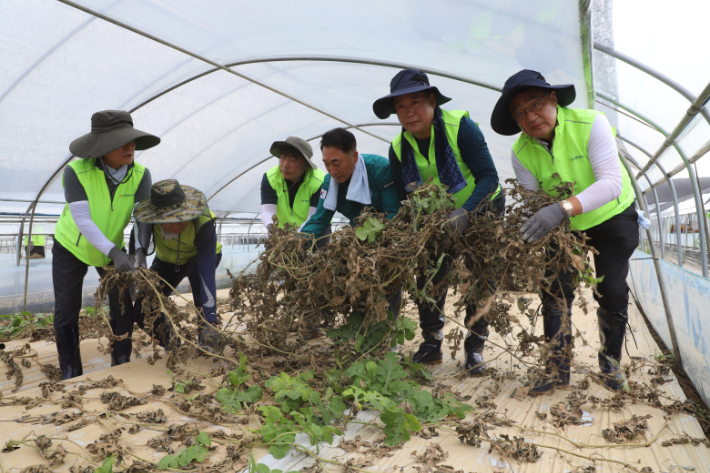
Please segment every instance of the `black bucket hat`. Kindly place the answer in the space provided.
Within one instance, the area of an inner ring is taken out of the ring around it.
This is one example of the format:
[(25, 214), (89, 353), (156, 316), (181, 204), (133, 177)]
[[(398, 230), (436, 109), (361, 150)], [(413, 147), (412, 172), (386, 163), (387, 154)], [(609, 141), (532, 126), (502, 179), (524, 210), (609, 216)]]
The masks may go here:
[(396, 74), (390, 83), (390, 94), (375, 101), (373, 105), (373, 110), (376, 116), (381, 119), (385, 119), (395, 112), (393, 101), (395, 97), (421, 91), (428, 90), (435, 94), (436, 100), (436, 105), (443, 105), (452, 99), (441, 94), (437, 88), (430, 85), (427, 75), (423, 71), (416, 69), (405, 69)]
[(69, 147), (71, 153), (78, 157), (88, 159), (101, 157), (123, 146), (131, 141), (135, 141), (136, 150), (143, 150), (151, 148), (160, 143), (160, 138), (134, 128), (131, 115), (127, 111), (105, 110), (93, 114), (91, 120), (91, 132), (72, 141)]
[(507, 79), (503, 88), (501, 97), (498, 100), (493, 110), (491, 118), (491, 125), (493, 130), (500, 135), (510, 136), (518, 133), (522, 130), (514, 120), (509, 109), (510, 102), (516, 94), (526, 89), (534, 87), (549, 90), (554, 90), (556, 93), (558, 104), (563, 107), (570, 105), (575, 99), (576, 95), (574, 84), (568, 84), (551, 86), (539, 72), (525, 69), (520, 71)]

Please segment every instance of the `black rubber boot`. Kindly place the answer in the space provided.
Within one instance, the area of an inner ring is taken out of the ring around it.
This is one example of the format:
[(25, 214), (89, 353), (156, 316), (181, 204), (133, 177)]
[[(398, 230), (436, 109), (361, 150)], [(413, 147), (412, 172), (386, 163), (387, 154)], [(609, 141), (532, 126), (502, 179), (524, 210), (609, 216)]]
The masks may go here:
[(78, 326), (65, 326), (63, 327), (55, 327), (55, 336), (58, 353), (59, 363), (62, 374), (62, 379), (65, 380), (83, 375), (83, 371), (79, 345), (80, 341)]
[(600, 338), (601, 349), (598, 355), (598, 359), (601, 372), (605, 379), (604, 383), (607, 388), (613, 391), (621, 391), (627, 381), (623, 372), (620, 368), (620, 363), (628, 318), (628, 311), (616, 312), (611, 312), (599, 307), (597, 310)]
[(571, 305), (568, 310), (568, 316), (564, 317), (563, 312), (556, 308), (542, 308), (544, 332), (549, 343), (557, 343), (552, 349), (552, 355), (548, 363), (545, 377), (536, 381), (528, 392), (531, 395), (542, 395), (551, 393), (557, 388), (563, 388), (569, 386), (570, 380), (571, 348), (572, 340), (570, 319), (571, 313)]
[(118, 341), (112, 341), (111, 346), (112, 351), (110, 355), (111, 361), (111, 367), (130, 362), (130, 358), (132, 349), (132, 340), (130, 337), (133, 330), (127, 331), (122, 327), (123, 323), (117, 323), (118, 318), (113, 318), (109, 320), (113, 333), (118, 336), (128, 333), (129, 338)]
[(443, 360), (443, 354), (441, 348), (443, 337), (443, 333), (441, 331), (433, 333), (429, 332), (424, 334), (424, 342), (421, 343), (417, 352), (413, 354), (411, 362), (423, 364), (441, 364)]
[(468, 333), (464, 343), (465, 354), (466, 354), (465, 368), (468, 373), (473, 376), (481, 376), (486, 366), (482, 355), (484, 346), (489, 334), (488, 323), (481, 324), (476, 323)]

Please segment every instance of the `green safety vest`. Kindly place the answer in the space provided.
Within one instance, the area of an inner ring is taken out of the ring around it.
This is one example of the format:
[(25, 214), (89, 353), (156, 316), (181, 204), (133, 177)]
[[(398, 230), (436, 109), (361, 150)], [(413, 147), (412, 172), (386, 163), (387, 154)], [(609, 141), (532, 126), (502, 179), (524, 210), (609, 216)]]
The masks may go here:
[[(475, 180), (468, 166), (463, 162), (457, 141), (461, 120), (470, 114), (466, 111), (458, 110), (450, 111), (442, 110), (442, 118), (444, 122), (448, 142), (455, 155), (458, 166), (467, 183), (465, 187), (453, 195), (456, 201), (456, 208), (461, 208), (473, 192), (476, 185)], [(421, 154), (416, 139), (411, 132), (407, 131), (398, 135), (392, 142), (392, 146), (398, 159), (402, 162), (401, 149), (401, 141), (403, 134), (413, 149), (416, 163), (423, 182), (427, 182), (429, 178), (433, 176), (433, 182), (441, 183), (438, 172), (435, 155), (434, 127), (432, 123), (428, 159)], [(500, 184), (491, 199), (495, 198), (501, 192)]]
[[(190, 222), (183, 232), (180, 233), (177, 238), (171, 239), (165, 239), (160, 231), (159, 224), (153, 224), (153, 231), (157, 257), (164, 262), (176, 264), (187, 264), (188, 261), (197, 255), (197, 248), (194, 243), (195, 237), (200, 228), (206, 223), (215, 219), (215, 215), (206, 205), (203, 213), (198, 217)], [(217, 241), (216, 248), (216, 254), (220, 254), (222, 247), (221, 243)]]
[[(551, 196), (558, 196), (553, 186), (558, 186), (563, 182), (574, 182), (573, 195), (578, 195), (596, 181), (588, 156), (588, 143), (593, 122), (596, 116), (601, 113), (595, 110), (562, 108), (558, 106), (557, 124), (551, 154), (546, 147), (523, 132), (512, 147), (519, 160), (538, 180), (542, 189)], [(629, 175), (625, 167), (620, 163), (622, 178), (622, 193), (618, 198), (592, 211), (571, 217), (571, 229), (582, 231), (604, 222), (625, 210), (634, 200), (634, 194)], [(551, 176), (555, 173), (559, 174), (559, 178)]]
[[(130, 220), (135, 202), (135, 194), (144, 174), (145, 167), (135, 162), (128, 174), (115, 190), (113, 200), (111, 198), (104, 171), (95, 165), (95, 160), (102, 158), (80, 159), (69, 164), (74, 170), (87, 195), (91, 213), (92, 220), (106, 237), (120, 250), (124, 245), (124, 231)], [(55, 229), (55, 239), (65, 248), (86, 264), (98, 267), (106, 266), (112, 260), (92, 245), (81, 234), (73, 219), (69, 207), (66, 203)]]
[(325, 177), (325, 173), (319, 169), (314, 169), (310, 168), (305, 171), (303, 181), (298, 190), (294, 200), (293, 208), (291, 208), (289, 194), (287, 185), (278, 165), (268, 170), (266, 174), (270, 185), (277, 192), (277, 209), (276, 213), (278, 221), (279, 228), (283, 228), (287, 224), (294, 224), (299, 228), (308, 218), (311, 196), (319, 190)]
[[(44, 235), (37, 235), (33, 234), (32, 237), (32, 242), (34, 246), (44, 246), (46, 242), (45, 237)], [(28, 235), (24, 235), (24, 246), (28, 246), (29, 242)]]

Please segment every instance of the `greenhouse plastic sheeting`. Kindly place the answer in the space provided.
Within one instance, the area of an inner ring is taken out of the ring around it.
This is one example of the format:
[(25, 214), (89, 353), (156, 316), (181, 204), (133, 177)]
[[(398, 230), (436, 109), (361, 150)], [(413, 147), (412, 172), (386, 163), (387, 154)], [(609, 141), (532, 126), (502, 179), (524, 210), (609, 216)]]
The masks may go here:
[[(6, 19), (0, 39), (0, 167), (4, 183), (0, 191), (0, 212), (24, 212), (30, 204), (11, 204), (1, 199), (34, 200), (48, 179), (56, 175), (41, 199), (63, 201), (60, 169), (69, 158), (68, 143), (89, 130), (91, 113), (104, 109), (132, 109), (136, 127), (162, 137), (161, 145), (137, 154), (137, 160), (150, 169), (154, 181), (172, 177), (206, 192), (213, 210), (259, 211), (258, 186), (262, 172), (277, 163), (268, 155), (271, 142), (293, 135), (308, 138), (317, 151), (320, 134), (336, 126), (371, 124), (356, 132), (360, 151), (386, 155), (389, 141), (400, 131), (395, 118), (380, 122), (372, 112), (372, 101), (389, 92), (389, 81), (398, 69), (386, 64), (419, 67), (501, 88), (506, 78), (522, 68), (540, 69), (552, 83), (574, 83), (578, 90), (575, 106), (589, 106), (582, 42), (586, 30), (581, 26), (587, 12), (584, 2), (562, 0), (489, 2), (431, 2), (394, 1), (330, 2), (322, 0), (237, 3), (230, 1), (93, 0), (76, 2), (75, 6), (48, 0), (0, 1), (0, 17)], [(495, 90), (431, 74), (431, 82), (453, 100), (447, 107), (466, 109), (481, 126), (503, 180), (512, 176), (509, 150), (514, 138), (497, 136), (489, 127), (490, 114), (498, 94)], [(126, 25), (130, 30), (81, 10), (87, 9)], [(186, 51), (181, 51), (138, 34), (137, 30)], [(214, 67), (228, 66), (242, 77)], [(378, 62), (382, 64), (355, 64), (351, 61)]]
[[(710, 301), (710, 281), (664, 260), (660, 260), (661, 268), (683, 363), (683, 367), (706, 404), (710, 405), (710, 346), (706, 334), (710, 332), (710, 317), (708, 313), (708, 301)], [(667, 347), (672, 347), (669, 330), (654, 265), (649, 254), (637, 250), (631, 260), (630, 285), (645, 314)]]

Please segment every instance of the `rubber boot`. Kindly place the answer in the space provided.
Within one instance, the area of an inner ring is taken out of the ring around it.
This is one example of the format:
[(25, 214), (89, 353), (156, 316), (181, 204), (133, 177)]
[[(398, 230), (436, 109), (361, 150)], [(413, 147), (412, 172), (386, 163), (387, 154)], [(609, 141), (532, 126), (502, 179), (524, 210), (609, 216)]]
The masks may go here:
[(466, 356), (465, 367), (466, 371), (472, 376), (481, 376), (486, 366), (482, 355), (485, 343), (489, 334), (488, 323), (480, 324), (477, 322), (468, 333), (464, 343), (464, 347)]
[(71, 325), (62, 327), (55, 327), (55, 336), (58, 353), (59, 363), (62, 374), (62, 379), (65, 380), (83, 375), (83, 370), (79, 345), (80, 341), (78, 325)]
[[(129, 338), (118, 341), (114, 340), (111, 344), (111, 348), (112, 350), (110, 354), (111, 362), (111, 367), (130, 362), (130, 358), (132, 349), (132, 339), (130, 338), (131, 332), (128, 332)], [(118, 336), (123, 335), (119, 326), (123, 324), (117, 323), (118, 318), (112, 318), (109, 322), (114, 333)]]
[(443, 333), (440, 331), (434, 333), (430, 332), (424, 333), (424, 342), (421, 343), (417, 352), (412, 355), (412, 362), (423, 364), (441, 364), (443, 361), (443, 354), (441, 348), (443, 337)]
[(563, 388), (569, 386), (570, 380), (571, 348), (572, 339), (570, 322), (571, 310), (571, 305), (568, 311), (567, 320), (564, 320), (563, 312), (556, 308), (550, 308), (542, 307), (544, 333), (549, 343), (558, 342), (552, 349), (552, 355), (548, 363), (545, 377), (536, 381), (528, 392), (531, 395), (544, 395), (552, 392), (557, 388)]
[(604, 383), (607, 388), (613, 391), (621, 391), (627, 381), (623, 372), (620, 368), (620, 363), (628, 318), (628, 311), (616, 312), (611, 312), (599, 307), (597, 310), (600, 338), (601, 349), (598, 355), (598, 359), (601, 372), (605, 380)]

